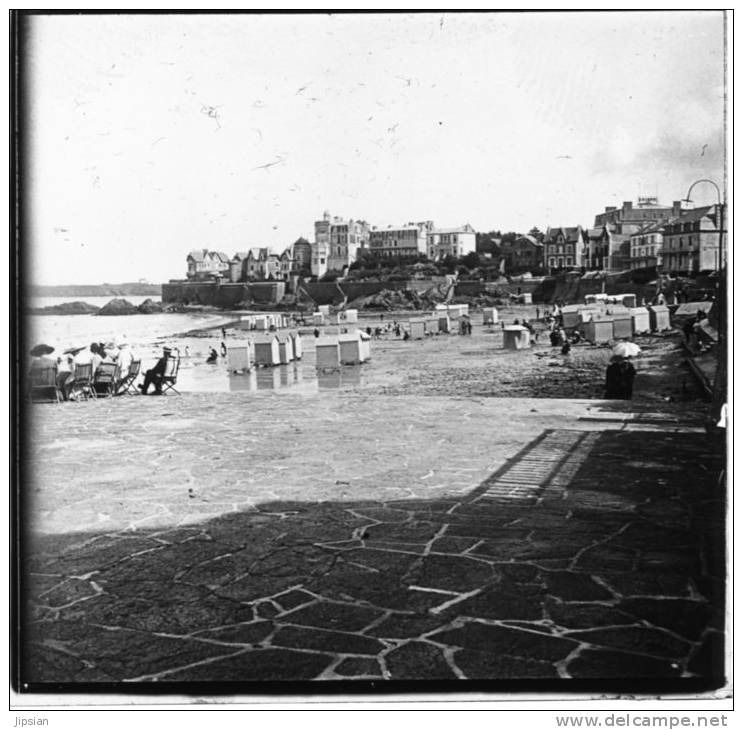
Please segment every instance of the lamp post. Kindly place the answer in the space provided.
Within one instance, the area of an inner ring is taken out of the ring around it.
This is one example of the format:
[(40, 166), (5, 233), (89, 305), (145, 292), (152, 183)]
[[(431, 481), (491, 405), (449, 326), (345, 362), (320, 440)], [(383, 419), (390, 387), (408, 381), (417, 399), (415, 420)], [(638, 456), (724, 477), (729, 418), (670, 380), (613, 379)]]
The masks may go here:
[(719, 215), (719, 231), (717, 263), (718, 281), (718, 296), (720, 293), (719, 289), (723, 265), (723, 253), (724, 249), (723, 244), (724, 201), (722, 199), (719, 187), (715, 182), (707, 178), (703, 178), (692, 183), (683, 202), (692, 203), (691, 194), (694, 187), (701, 183), (709, 183), (715, 188), (717, 195)]
[(727, 352), (726, 347), (726, 306), (725, 293), (726, 289), (723, 285), (723, 276), (726, 269), (724, 258), (724, 214), (725, 204), (718, 185), (710, 179), (705, 178), (694, 181), (690, 186), (684, 202), (691, 202), (691, 191), (698, 183), (709, 183), (715, 188), (717, 194), (719, 215), (719, 229), (717, 263), (717, 289), (718, 361), (712, 397), (714, 415), (718, 416), (720, 408), (727, 398), (726, 391)]

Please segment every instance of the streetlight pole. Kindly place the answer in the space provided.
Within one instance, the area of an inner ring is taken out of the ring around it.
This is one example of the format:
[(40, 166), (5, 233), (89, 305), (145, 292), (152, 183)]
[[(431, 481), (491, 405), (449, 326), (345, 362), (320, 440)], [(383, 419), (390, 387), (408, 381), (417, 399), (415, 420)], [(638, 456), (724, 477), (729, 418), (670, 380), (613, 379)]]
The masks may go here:
[(719, 187), (715, 182), (707, 178), (703, 178), (692, 183), (683, 202), (692, 203), (691, 194), (692, 190), (698, 183), (709, 183), (715, 188), (717, 195), (719, 215), (719, 228), (718, 251), (717, 262), (718, 284), (718, 295), (721, 293), (719, 288), (720, 284), (723, 266), (723, 254), (724, 248), (723, 244), (724, 202), (722, 199)]
[(715, 189), (717, 194), (719, 215), (719, 229), (717, 263), (717, 299), (718, 360), (713, 392), (713, 416), (716, 420), (719, 413), (719, 409), (726, 400), (727, 363), (726, 334), (727, 315), (726, 288), (723, 284), (723, 276), (727, 277), (724, 252), (724, 237), (725, 203), (721, 195), (719, 186), (712, 180), (705, 178), (697, 180), (691, 184), (684, 202), (691, 202), (691, 191), (699, 183), (710, 183)]

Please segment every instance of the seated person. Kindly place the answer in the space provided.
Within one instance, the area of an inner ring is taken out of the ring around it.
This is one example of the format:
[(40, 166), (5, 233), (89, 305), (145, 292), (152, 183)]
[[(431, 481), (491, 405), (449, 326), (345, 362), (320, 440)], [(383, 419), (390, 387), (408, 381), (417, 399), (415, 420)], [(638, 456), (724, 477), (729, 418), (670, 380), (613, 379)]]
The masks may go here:
[(74, 381), (74, 376), (72, 372), (72, 358), (68, 356), (63, 356), (57, 358), (57, 387), (65, 401), (69, 400), (71, 394)]
[(39, 345), (31, 350), (30, 354), (32, 358), (29, 365), (30, 377), (33, 378), (34, 371), (39, 371), (57, 368), (57, 359), (48, 356), (54, 351), (54, 348), (46, 345)]
[(127, 341), (122, 340), (117, 343), (117, 346), (119, 353), (116, 360), (119, 366), (119, 370), (117, 384), (117, 388), (125, 381), (128, 375), (131, 364), (133, 360), (133, 354)]
[(120, 351), (116, 344), (114, 342), (110, 342), (103, 346), (102, 351), (103, 358), (104, 362), (117, 362)]
[(103, 355), (101, 354), (100, 347), (99, 343), (92, 342), (89, 347), (90, 357), (90, 361), (92, 364), (92, 371), (93, 377), (97, 369), (103, 359)]
[(157, 362), (154, 367), (146, 371), (144, 381), (140, 387), (143, 395), (147, 395), (150, 385), (154, 384), (155, 388), (153, 395), (162, 395), (162, 382), (167, 360), (172, 351), (171, 348), (164, 347), (162, 356)]

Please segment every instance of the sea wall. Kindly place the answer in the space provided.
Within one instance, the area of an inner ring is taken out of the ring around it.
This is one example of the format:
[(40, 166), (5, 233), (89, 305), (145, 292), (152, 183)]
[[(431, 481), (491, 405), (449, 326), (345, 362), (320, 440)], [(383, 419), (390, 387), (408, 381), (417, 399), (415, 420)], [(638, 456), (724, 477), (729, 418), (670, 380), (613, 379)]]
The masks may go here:
[(233, 307), (243, 302), (253, 302), (263, 304), (273, 304), (278, 302), (285, 296), (285, 282), (225, 283), (207, 282), (172, 281), (161, 286), (161, 296), (164, 304), (176, 303), (189, 304), (197, 304), (207, 306)]
[(358, 282), (320, 282), (310, 283), (306, 282), (301, 286), (318, 305), (327, 304), (337, 304), (343, 301), (344, 295), (349, 302), (358, 298), (372, 295), (384, 290), (399, 290), (407, 288), (407, 282), (375, 282), (362, 281)]

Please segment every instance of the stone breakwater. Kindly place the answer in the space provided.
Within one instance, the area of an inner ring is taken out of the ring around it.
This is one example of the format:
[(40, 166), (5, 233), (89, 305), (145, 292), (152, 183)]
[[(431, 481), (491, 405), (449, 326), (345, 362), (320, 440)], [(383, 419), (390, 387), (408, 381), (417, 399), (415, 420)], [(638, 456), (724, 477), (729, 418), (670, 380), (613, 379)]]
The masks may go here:
[(719, 684), (724, 674), (724, 491), (722, 454), (683, 409), (595, 401), (414, 397), (337, 393), (278, 399), (266, 394), (216, 394), (106, 400), (75, 404), (75, 437), (69, 437), (70, 409), (52, 405), (35, 408), (27, 493), (23, 682), (141, 682), (378, 679), (704, 679)]

